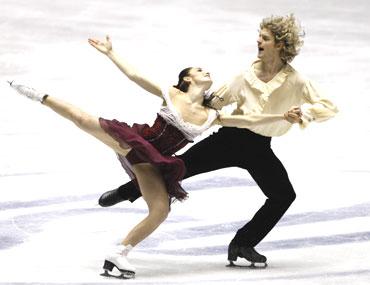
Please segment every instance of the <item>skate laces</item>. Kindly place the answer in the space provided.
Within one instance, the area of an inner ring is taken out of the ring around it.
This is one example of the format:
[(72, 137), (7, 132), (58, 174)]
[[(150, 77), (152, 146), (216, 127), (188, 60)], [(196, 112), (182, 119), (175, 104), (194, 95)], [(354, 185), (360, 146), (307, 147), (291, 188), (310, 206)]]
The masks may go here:
[[(28, 87), (24, 85), (14, 85), (14, 87), (12, 88), (14, 88), (20, 92), (22, 94), (26, 96), (31, 98), (35, 97), (35, 94), (36, 96), (38, 92), (34, 89), (30, 87)], [(13, 86), (12, 84), (11, 86)]]
[(13, 80), (11, 81), (6, 81), (9, 83), (10, 87), (17, 91), (20, 94), (29, 98), (29, 99), (36, 100), (42, 102), (45, 94), (42, 93), (38, 91), (33, 88), (20, 84), (19, 84)]

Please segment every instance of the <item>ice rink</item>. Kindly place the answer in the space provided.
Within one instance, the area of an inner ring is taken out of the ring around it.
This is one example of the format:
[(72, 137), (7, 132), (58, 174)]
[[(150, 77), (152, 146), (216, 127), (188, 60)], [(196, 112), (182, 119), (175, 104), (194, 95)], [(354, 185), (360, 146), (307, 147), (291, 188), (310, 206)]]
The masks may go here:
[[(169, 1), (67, 0), (48, 1), (42, 0), (1, 0), (0, 25), (0, 284), (294, 284), (370, 284), (370, 62), (370, 3), (366, 0), (301, 0), (274, 0), (260, 1), (238, 0)], [(137, 268), (136, 278), (132, 280), (116, 280), (100, 276), (105, 255), (147, 212), (142, 198), (133, 204), (126, 202), (107, 209), (99, 207), (96, 202), (101, 194), (126, 182), (128, 178), (111, 150), (44, 107), (16, 95), (6, 84), (6, 80), (15, 79), (75, 104), (95, 115), (129, 122), (151, 123), (160, 105), (160, 100), (144, 92), (128, 80), (111, 62), (88, 45), (87, 38), (111, 36), (115, 50), (145, 74), (163, 84), (175, 84), (179, 70), (189, 66), (201, 66), (210, 71), (216, 87), (242, 70), (249, 68), (257, 53), (256, 42), (260, 19), (271, 14), (287, 14), (292, 12), (299, 18), (306, 32), (305, 43), (300, 54), (292, 63), (297, 70), (319, 84), (341, 111), (329, 122), (311, 124), (304, 132), (296, 126), (285, 136), (273, 139), (273, 149), (286, 167), (298, 197), (280, 222), (256, 248), (268, 257), (268, 268), (258, 270), (227, 268), (227, 246), (238, 228), (245, 224), (263, 203), (265, 198), (246, 171), (232, 168), (196, 176), (182, 183), (191, 195), (186, 202), (173, 204), (168, 220), (151, 236), (132, 251), (130, 260)]]

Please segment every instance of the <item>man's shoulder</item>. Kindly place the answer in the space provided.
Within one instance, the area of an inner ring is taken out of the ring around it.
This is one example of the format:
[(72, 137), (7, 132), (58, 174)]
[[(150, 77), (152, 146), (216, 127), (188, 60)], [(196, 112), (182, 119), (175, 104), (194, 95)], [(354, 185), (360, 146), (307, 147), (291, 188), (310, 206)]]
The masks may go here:
[(305, 84), (308, 80), (308, 78), (299, 72), (292, 66), (289, 64), (287, 64), (286, 70), (287, 68), (288, 76), (289, 80), (293, 80), (296, 84)]

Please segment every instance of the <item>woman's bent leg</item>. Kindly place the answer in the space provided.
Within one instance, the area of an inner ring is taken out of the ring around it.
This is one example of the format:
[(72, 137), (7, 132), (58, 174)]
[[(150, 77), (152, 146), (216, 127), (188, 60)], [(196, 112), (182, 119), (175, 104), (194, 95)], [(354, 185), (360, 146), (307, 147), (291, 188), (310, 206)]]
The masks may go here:
[(169, 203), (169, 199), (165, 184), (159, 171), (153, 165), (146, 163), (135, 164), (133, 168), (142, 194), (148, 206), (149, 212), (146, 218), (145, 218), (131, 230), (122, 243), (124, 245), (130, 245), (134, 246), (146, 238), (167, 218), (170, 208)]

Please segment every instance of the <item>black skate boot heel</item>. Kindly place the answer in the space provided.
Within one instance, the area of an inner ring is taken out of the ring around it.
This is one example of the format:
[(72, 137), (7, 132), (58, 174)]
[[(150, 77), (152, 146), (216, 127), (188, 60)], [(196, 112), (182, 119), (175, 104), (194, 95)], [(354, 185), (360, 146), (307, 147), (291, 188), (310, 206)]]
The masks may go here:
[(240, 256), (253, 263), (266, 263), (267, 259), (264, 255), (259, 254), (253, 247), (241, 246), (240, 249)]
[(267, 266), (267, 258), (263, 255), (259, 254), (253, 247), (243, 246), (241, 246), (240, 249), (240, 254), (239, 256), (244, 258), (251, 263), (250, 267), (253, 268), (266, 268)]
[(105, 261), (103, 267), (103, 269), (110, 271), (112, 271), (115, 265), (111, 262), (106, 260)]
[[(123, 268), (125, 267), (120, 268), (122, 264), (121, 263), (118, 257), (115, 262), (119, 261), (118, 262), (117, 265), (114, 263), (106, 259), (104, 262), (103, 269), (104, 269), (104, 273), (100, 274), (101, 276), (118, 278), (119, 279), (131, 279), (135, 278), (135, 272), (133, 267), (129, 265), (129, 268), (133, 270), (125, 269)], [(120, 275), (111, 274), (114, 268), (117, 268), (118, 272), (119, 270)], [(127, 261), (125, 256), (124, 258), (123, 256), (124, 261)]]
[(105, 272), (100, 275), (105, 276), (112, 276), (108, 273), (112, 271), (115, 265), (112, 262), (105, 260), (103, 267), (104, 271)]
[(104, 271), (105, 272), (99, 275), (107, 277), (112, 277), (112, 275), (108, 272), (111, 272), (113, 269), (115, 265), (112, 262), (105, 260), (103, 267)]

